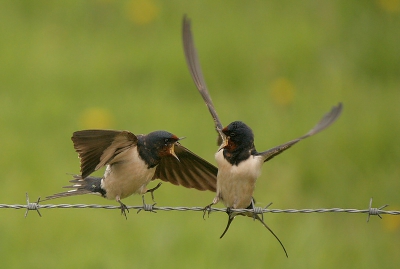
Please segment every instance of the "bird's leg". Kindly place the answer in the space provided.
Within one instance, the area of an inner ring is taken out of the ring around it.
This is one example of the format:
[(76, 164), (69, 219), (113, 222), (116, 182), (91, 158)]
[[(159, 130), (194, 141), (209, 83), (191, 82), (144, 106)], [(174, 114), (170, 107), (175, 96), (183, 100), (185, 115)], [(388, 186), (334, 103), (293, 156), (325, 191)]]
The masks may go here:
[(155, 202), (154, 198), (154, 194), (153, 194), (155, 190), (156, 190), (161, 186), (162, 182), (159, 183), (155, 186), (157, 187), (152, 188), (147, 190), (146, 193), (150, 192), (151, 193), (152, 201)]
[(129, 214), (129, 210), (125, 204), (121, 202), (121, 200), (119, 196), (118, 197), (117, 195), (116, 200), (120, 205), (121, 211), (121, 215), (124, 215), (127, 220), (126, 210)]
[(212, 206), (218, 203), (219, 199), (219, 198), (218, 194), (213, 200), (213, 202), (205, 207), (204, 206), (203, 213), (203, 219), (205, 219), (205, 215), (207, 211), (208, 213), (208, 218), (211, 212), (211, 206)]
[(224, 231), (220, 237), (220, 239), (225, 235), (229, 228), (236, 215), (233, 214), (233, 212), (229, 206), (226, 211), (226, 212), (228, 215), (228, 222), (226, 227)]

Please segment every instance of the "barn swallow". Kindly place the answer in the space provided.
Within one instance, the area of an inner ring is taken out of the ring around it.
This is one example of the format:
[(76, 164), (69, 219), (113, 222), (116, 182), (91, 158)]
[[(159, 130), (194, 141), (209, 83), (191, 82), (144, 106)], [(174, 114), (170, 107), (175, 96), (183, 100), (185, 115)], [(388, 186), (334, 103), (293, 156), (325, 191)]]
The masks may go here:
[(216, 196), (211, 204), (206, 207), (204, 213), (221, 200), (227, 208), (228, 217), (228, 223), (225, 230), (221, 236), (222, 239), (236, 215), (244, 215), (252, 217), (260, 221), (275, 237), (281, 245), (287, 257), (287, 253), (282, 243), (279, 239), (257, 214), (251, 213), (238, 213), (231, 210), (234, 209), (254, 209), (254, 200), (253, 196), (256, 180), (261, 174), (262, 165), (300, 141), (317, 133), (323, 130), (332, 124), (339, 116), (342, 110), (342, 104), (340, 103), (332, 108), (308, 133), (296, 139), (262, 152), (257, 151), (254, 144), (254, 135), (252, 129), (244, 123), (240, 121), (235, 121), (223, 128), (213, 104), (204, 79), (199, 61), (192, 34), (190, 20), (184, 15), (182, 32), (185, 57), (189, 70), (194, 82), (204, 101), (214, 121), (215, 128), (219, 135), (219, 148), (215, 156), (218, 168)]
[[(133, 194), (143, 194), (151, 192), (153, 198), (153, 191), (159, 187), (161, 183), (152, 189), (145, 188), (151, 180), (159, 179), (188, 188), (194, 188), (198, 190), (205, 190), (216, 191), (216, 182), (217, 168), (192, 152), (179, 143), (180, 138), (166, 131), (155, 131), (145, 135), (135, 135), (128, 131), (106, 130), (84, 130), (73, 133), (72, 140), (76, 151), (80, 159), (81, 169), (81, 175), (75, 175), (74, 179), (70, 181), (73, 185), (64, 187), (73, 189), (46, 197), (50, 199), (83, 194), (97, 194), (108, 199), (115, 199), (121, 206), (121, 213), (126, 216), (125, 209), (129, 212), (127, 207), (121, 200)], [(103, 167), (106, 166), (103, 178), (90, 176), (93, 172)]]

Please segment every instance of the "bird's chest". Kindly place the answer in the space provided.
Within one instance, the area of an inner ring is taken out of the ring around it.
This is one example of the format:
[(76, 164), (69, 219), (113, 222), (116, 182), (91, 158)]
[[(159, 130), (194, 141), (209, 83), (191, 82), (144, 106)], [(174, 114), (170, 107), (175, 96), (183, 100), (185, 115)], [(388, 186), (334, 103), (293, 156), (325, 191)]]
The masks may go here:
[(221, 151), (217, 152), (215, 157), (218, 165), (217, 186), (217, 193), (224, 202), (225, 206), (235, 208), (245, 208), (250, 205), (255, 186), (256, 180), (261, 175), (261, 168), (263, 163), (262, 159), (256, 156), (251, 156), (248, 159), (241, 162), (237, 165), (231, 165), (224, 157), (221, 149)]
[(140, 158), (136, 146), (121, 153), (113, 159), (112, 163), (107, 166), (103, 181), (103, 186), (107, 192), (107, 198), (113, 199), (118, 195), (122, 199), (133, 194), (133, 193), (142, 194), (146, 192), (146, 187), (153, 177), (155, 172), (156, 167), (149, 168), (144, 161)]

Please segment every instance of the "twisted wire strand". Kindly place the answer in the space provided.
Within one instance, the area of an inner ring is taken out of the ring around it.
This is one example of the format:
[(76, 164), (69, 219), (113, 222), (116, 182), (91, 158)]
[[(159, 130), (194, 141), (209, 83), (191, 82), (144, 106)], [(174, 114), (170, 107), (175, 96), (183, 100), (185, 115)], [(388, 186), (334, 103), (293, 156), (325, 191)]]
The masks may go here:
[[(264, 208), (260, 207), (256, 207), (253, 209), (231, 209), (231, 211), (240, 213), (251, 212), (256, 214), (273, 213), (361, 213), (368, 214), (367, 221), (368, 222), (371, 216), (375, 215), (382, 219), (381, 214), (400, 215), (400, 211), (392, 211), (382, 210), (389, 205), (384, 205), (378, 208), (372, 208), (372, 197), (370, 200), (368, 209), (355, 209), (333, 208), (307, 209), (268, 209), (269, 205)], [(53, 209), (57, 208), (72, 209), (85, 209), (89, 208), (96, 209), (120, 209), (120, 206), (110, 205), (86, 204), (40, 204), (40, 197), (36, 202), (30, 203), (28, 194), (26, 194), (26, 198), (27, 204), (16, 204), (12, 205), (6, 204), (0, 204), (0, 209), (26, 209), (25, 218), (30, 210), (34, 210), (38, 212), (39, 216), (41, 216), (39, 209)], [(146, 204), (143, 197), (143, 204), (138, 206), (127, 206), (128, 209), (134, 209), (138, 210), (137, 214), (142, 210), (157, 213), (157, 211), (204, 211), (204, 207), (167, 207), (169, 206), (160, 207), (155, 204)], [(227, 208), (211, 208), (208, 212), (226, 212)]]

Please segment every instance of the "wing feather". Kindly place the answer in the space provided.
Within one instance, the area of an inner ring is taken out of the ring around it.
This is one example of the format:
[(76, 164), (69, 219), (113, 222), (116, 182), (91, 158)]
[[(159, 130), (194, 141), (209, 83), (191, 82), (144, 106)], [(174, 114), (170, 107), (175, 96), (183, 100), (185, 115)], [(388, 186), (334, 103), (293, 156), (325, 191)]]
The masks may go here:
[(129, 131), (103, 130), (81, 130), (73, 133), (72, 139), (75, 149), (79, 156), (81, 164), (81, 175), (83, 179), (85, 178), (111, 161), (118, 154), (132, 146), (137, 144), (137, 137)]
[(275, 147), (263, 152), (257, 153), (257, 155), (263, 156), (265, 162), (269, 160), (278, 155), (292, 146), (302, 140), (306, 138), (316, 134), (325, 129), (335, 122), (340, 115), (343, 107), (341, 102), (338, 105), (333, 107), (330, 112), (326, 113), (322, 119), (306, 134), (298, 138), (285, 143), (281, 145)]
[(215, 109), (206, 85), (203, 75), (197, 52), (195, 47), (193, 38), (191, 30), (191, 24), (189, 19), (184, 15), (183, 22), (182, 35), (183, 41), (183, 45), (186, 61), (191, 75), (195, 84), (205, 103), (208, 108), (211, 115), (214, 121), (215, 128), (219, 135), (218, 144), (221, 144), (224, 137), (223, 133), (221, 131), (223, 127), (217, 113)]
[(184, 147), (180, 143), (176, 143), (174, 149), (175, 153), (179, 159), (179, 162), (174, 156), (167, 156), (162, 158), (159, 165), (158, 165), (153, 179), (160, 179), (176, 185), (181, 185), (187, 188), (194, 188), (198, 190), (209, 190), (215, 192), (216, 190), (216, 183), (218, 170), (216, 167)]

